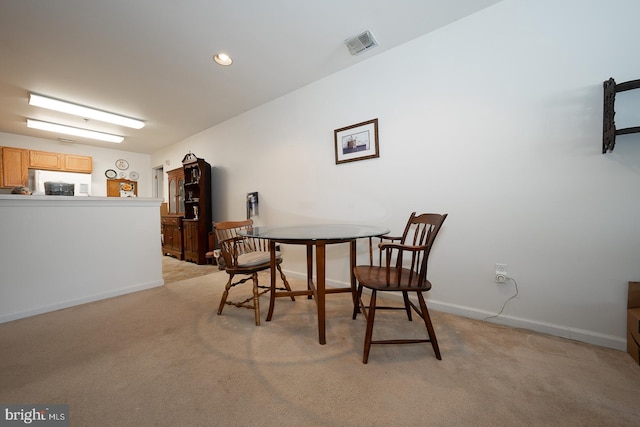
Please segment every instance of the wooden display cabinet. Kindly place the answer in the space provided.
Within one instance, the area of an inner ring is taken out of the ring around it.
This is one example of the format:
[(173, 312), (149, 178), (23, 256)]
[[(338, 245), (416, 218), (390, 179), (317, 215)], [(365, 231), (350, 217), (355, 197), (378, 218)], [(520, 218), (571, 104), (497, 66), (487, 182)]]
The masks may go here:
[(168, 191), (169, 197), (167, 205), (167, 214), (161, 216), (162, 244), (163, 254), (173, 256), (180, 260), (184, 260), (183, 227), (183, 221), (185, 207), (184, 200), (184, 169), (181, 167), (167, 172), (168, 178)]
[(198, 264), (205, 264), (208, 247), (208, 234), (212, 230), (211, 177), (211, 166), (203, 159), (198, 158), (190, 152), (183, 160), (185, 197), (184, 201), (185, 207), (183, 223), (183, 233), (184, 255), (185, 260), (194, 262)]

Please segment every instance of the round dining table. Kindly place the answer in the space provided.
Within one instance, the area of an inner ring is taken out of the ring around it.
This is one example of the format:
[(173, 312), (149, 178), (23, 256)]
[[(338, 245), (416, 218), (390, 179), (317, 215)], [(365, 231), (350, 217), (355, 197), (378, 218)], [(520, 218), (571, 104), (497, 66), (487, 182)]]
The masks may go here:
[[(271, 321), (273, 314), (276, 298), (305, 295), (315, 298), (317, 309), (319, 344), (326, 345), (326, 315), (325, 298), (327, 294), (348, 292), (352, 294), (353, 303), (357, 305), (356, 296), (356, 281), (353, 272), (356, 262), (356, 239), (381, 236), (390, 233), (388, 229), (376, 226), (352, 224), (314, 224), (310, 225), (282, 226), (260, 226), (240, 233), (247, 236), (269, 240), (271, 267), (270, 301), (268, 314), (266, 320)], [(299, 245), (305, 245), (307, 249), (307, 290), (280, 290), (276, 288), (276, 243)], [(350, 247), (350, 287), (326, 288), (326, 244), (349, 243)], [(316, 283), (313, 282), (313, 250), (315, 246)]]

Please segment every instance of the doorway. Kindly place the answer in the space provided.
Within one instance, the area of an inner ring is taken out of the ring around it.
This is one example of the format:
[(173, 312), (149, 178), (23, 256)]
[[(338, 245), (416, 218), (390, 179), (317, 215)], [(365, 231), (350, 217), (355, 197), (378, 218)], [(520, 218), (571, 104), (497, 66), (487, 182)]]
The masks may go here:
[(161, 198), (165, 202), (164, 191), (164, 175), (163, 166), (159, 166), (152, 169), (153, 183), (152, 193), (152, 197), (157, 198)]

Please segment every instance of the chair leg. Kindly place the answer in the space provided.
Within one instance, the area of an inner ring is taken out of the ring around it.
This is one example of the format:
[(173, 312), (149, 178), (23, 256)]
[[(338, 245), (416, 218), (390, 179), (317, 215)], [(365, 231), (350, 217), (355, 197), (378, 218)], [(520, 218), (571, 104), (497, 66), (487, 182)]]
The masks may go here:
[(255, 271), (252, 275), (253, 285), (253, 306), (254, 310), (255, 322), (256, 326), (260, 326), (260, 312), (259, 301), (260, 291), (258, 285), (258, 275)]
[(366, 318), (367, 318), (367, 323), (366, 330), (364, 347), (363, 356), (363, 363), (367, 365), (371, 345), (372, 337), (372, 333), (375, 314), (377, 291), (373, 288), (370, 301), (369, 308)]
[(361, 297), (363, 289), (363, 285), (359, 284), (357, 290), (356, 299), (354, 303), (353, 314), (351, 318), (355, 320), (359, 311), (360, 311)]
[(408, 292), (406, 291), (402, 291), (405, 308), (408, 318), (409, 321), (412, 321), (411, 305), (410, 307)]
[(219, 307), (217, 313), (219, 315), (221, 314), (225, 305), (229, 292), (230, 289), (232, 285), (233, 274), (231, 274), (230, 276), (229, 274), (229, 279), (225, 287), (225, 289), (221, 298)]
[(422, 292), (417, 292), (420, 305), (422, 313), (422, 317), (424, 318), (424, 322), (427, 329), (429, 338), (430, 340), (437, 359), (441, 361), (441, 356), (436, 336), (424, 298)]

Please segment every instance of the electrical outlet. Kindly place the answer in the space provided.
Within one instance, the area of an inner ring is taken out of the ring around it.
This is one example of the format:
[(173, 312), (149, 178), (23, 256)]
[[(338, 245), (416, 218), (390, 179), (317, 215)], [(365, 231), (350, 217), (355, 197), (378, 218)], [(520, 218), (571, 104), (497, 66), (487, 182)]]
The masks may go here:
[(498, 283), (502, 284), (506, 283), (508, 278), (507, 269), (507, 265), (505, 264), (496, 263), (495, 266), (495, 282)]

